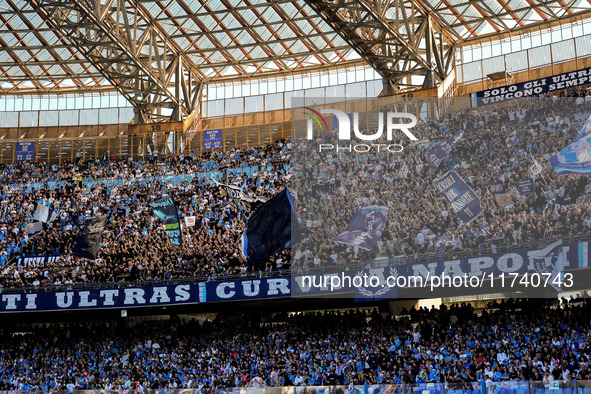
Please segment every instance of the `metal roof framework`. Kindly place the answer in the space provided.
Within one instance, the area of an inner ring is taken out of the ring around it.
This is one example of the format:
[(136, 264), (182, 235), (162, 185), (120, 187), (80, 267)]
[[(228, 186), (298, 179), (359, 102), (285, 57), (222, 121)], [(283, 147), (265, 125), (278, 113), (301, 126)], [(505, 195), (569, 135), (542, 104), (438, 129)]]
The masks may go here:
[(518, 34), (525, 30), (591, 16), (591, 0), (212, 0), (4, 0), (0, 5), (0, 95), (84, 93), (119, 90), (137, 109), (136, 122), (147, 122), (184, 118), (196, 109), (203, 84), (331, 69), (337, 67), (369, 64), (383, 77), (387, 94), (435, 86), (453, 69), (455, 48), (487, 39)]

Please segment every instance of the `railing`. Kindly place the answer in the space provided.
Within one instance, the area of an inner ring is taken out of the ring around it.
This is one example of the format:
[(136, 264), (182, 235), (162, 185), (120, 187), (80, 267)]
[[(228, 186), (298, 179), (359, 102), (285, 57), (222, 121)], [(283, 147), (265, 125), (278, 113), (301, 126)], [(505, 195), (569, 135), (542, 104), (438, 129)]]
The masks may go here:
[[(153, 152), (158, 152), (158, 157), (198, 154), (211, 150), (203, 147), (203, 129), (186, 131), (181, 130), (171, 131), (160, 131), (130, 134), (127, 124), (104, 125), (40, 127), (0, 128), (0, 164), (9, 164), (18, 162), (16, 156), (18, 144), (25, 142), (34, 142), (31, 159), (36, 162), (44, 162), (59, 163), (107, 157), (111, 159), (141, 159), (152, 156)], [(290, 138), (290, 121), (270, 121), (264, 124), (243, 126), (211, 126), (204, 130), (222, 129), (222, 146), (215, 151), (226, 151), (233, 148), (245, 149), (272, 144), (277, 140)]]
[[(228, 281), (277, 277), (283, 277), (293, 275), (305, 275), (325, 273), (333, 273), (343, 271), (351, 271), (372, 268), (378, 268), (438, 261), (445, 259), (453, 259), (474, 257), (519, 250), (540, 249), (558, 240), (550, 239), (523, 244), (498, 247), (494, 251), (490, 248), (485, 248), (468, 250), (441, 257), (430, 255), (425, 255), (414, 257), (375, 258), (361, 262), (342, 265), (328, 265), (308, 269), (298, 268), (259, 271), (235, 274), (216, 274), (208, 276), (197, 276), (182, 278), (155, 280), (126, 281), (124, 277), (119, 277), (116, 282), (84, 283), (38, 286), (27, 286), (11, 288), (0, 288), (0, 293), (23, 293), (80, 290), (99, 289), (110, 289), (132, 287), (144, 287), (220, 281)], [(571, 237), (561, 239), (566, 244), (591, 241), (591, 234)]]
[[(422, 383), (416, 384), (380, 384), (317, 386), (309, 386), (305, 385), (280, 387), (254, 387), (174, 389), (143, 389), (136, 383), (132, 384), (132, 388), (113, 390), (104, 389), (90, 390), (34, 390), (37, 393), (76, 394), (213, 394), (330, 394), (435, 394), (591, 394), (591, 380), (559, 380), (546, 383), (539, 381), (496, 381), (488, 380), (475, 382)], [(24, 394), (30, 392), (25, 390), (9, 390), (0, 392), (0, 394)]]
[(498, 246), (493, 246), (449, 252), (442, 255), (438, 253), (426, 254), (410, 257), (401, 256), (389, 257), (378, 257), (360, 263), (340, 265), (342, 266), (328, 265), (311, 269), (306, 269), (294, 267), (291, 274), (303, 274), (332, 272), (345, 269), (350, 270), (354, 270), (364, 268), (377, 268), (410, 264), (436, 262), (436, 261), (475, 257), (515, 251), (540, 249), (558, 240), (562, 239), (564, 244), (591, 241), (591, 234), (585, 234), (576, 236), (534, 241), (512, 245)]

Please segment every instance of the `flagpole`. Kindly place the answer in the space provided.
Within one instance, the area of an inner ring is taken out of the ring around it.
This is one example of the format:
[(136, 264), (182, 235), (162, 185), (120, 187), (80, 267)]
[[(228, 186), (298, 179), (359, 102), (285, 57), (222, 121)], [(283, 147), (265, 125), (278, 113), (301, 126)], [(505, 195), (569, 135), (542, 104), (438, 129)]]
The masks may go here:
[[(532, 159), (534, 163), (534, 166), (529, 170), (533, 172), (534, 177), (540, 174), (540, 175), (544, 182), (545, 186), (548, 186), (548, 182), (547, 181), (543, 175), (543, 168), (541, 164), (537, 161), (533, 156), (532, 154)], [(540, 169), (538, 173), (534, 172), (536, 171), (531, 169), (537, 167), (535, 166), (539, 166)]]
[(542, 174), (541, 177), (544, 181), (545, 186), (548, 186), (548, 184), (544, 176)]

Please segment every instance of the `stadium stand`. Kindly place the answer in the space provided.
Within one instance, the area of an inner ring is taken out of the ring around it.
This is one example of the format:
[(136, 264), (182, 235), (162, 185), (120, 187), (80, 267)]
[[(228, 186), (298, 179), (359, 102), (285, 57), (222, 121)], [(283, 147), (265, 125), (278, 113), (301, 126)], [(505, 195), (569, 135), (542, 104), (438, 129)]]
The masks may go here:
[[(310, 227), (311, 247), (301, 246), (294, 262), (305, 267), (347, 261), (363, 261), (375, 256), (375, 252), (357, 251), (347, 246), (336, 247), (334, 242), (318, 242), (314, 240), (329, 240), (345, 228), (355, 207), (374, 204), (391, 207), (389, 219), (390, 226), (378, 244), (382, 256), (401, 255), (419, 260), (429, 256), (438, 259), (477, 250), (495, 253), (507, 247), (539, 241), (585, 234), (589, 228), (585, 219), (589, 214), (586, 196), (590, 190), (587, 177), (573, 176), (557, 176), (553, 168), (547, 164), (536, 177), (533, 193), (525, 196), (519, 193), (516, 182), (532, 178), (531, 168), (537, 160), (543, 163), (577, 135), (589, 112), (589, 103), (583, 100), (565, 99), (554, 96), (514, 102), (509, 106), (494, 106), (446, 114), (442, 119), (425, 122), (417, 133), (421, 140), (417, 150), (407, 149), (393, 160), (388, 160), (388, 153), (371, 155), (369, 161), (359, 162), (353, 159), (343, 164), (343, 156), (337, 161), (316, 152), (315, 157), (301, 162), (306, 176), (296, 177), (294, 189), (303, 190), (308, 179), (336, 178), (316, 187), (304, 197), (315, 202), (306, 205), (314, 216), (324, 221), (321, 226)], [(456, 169), (476, 191), (482, 200), (485, 212), (471, 224), (462, 223), (432, 182), (450, 169)], [(459, 130), (466, 131), (439, 172), (431, 172), (424, 152), (430, 149), (431, 143), (451, 136)], [(491, 186), (501, 181), (502, 197), (493, 195)], [(332, 136), (321, 139), (325, 143), (335, 143)], [(367, 176), (368, 169), (378, 176)], [(314, 255), (316, 260), (307, 259), (306, 255)], [(320, 204), (328, 195), (331, 200)], [(476, 132), (479, 138), (470, 138)]]
[[(591, 0), (503, 1), (353, 0), (3, 0), (0, 4), (0, 394), (52, 393), (67, 394), (591, 394), (591, 253), (591, 22)], [(404, 143), (404, 151), (363, 155), (320, 154), (316, 145), (343, 143), (335, 117), (321, 120), (300, 109), (299, 102), (314, 114), (361, 114), (365, 137), (375, 131), (383, 110), (402, 115), (420, 118), (411, 131), (419, 140), (378, 138), (372, 143)], [(467, 221), (436, 183), (450, 173), (462, 178), (460, 185), (484, 210)], [(383, 228), (363, 229), (358, 240), (335, 242), (362, 209), (376, 207), (387, 213)], [(422, 283), (373, 287), (328, 283), (328, 279), (368, 277), (414, 279)], [(564, 176), (548, 160), (561, 152), (571, 155), (562, 162), (585, 170)], [(451, 276), (483, 278), (479, 287), (452, 286)], [(449, 274), (450, 289), (433, 285), (438, 273)], [(555, 275), (541, 287), (527, 278)], [(362, 238), (376, 235), (377, 246), (362, 247)], [(430, 153), (439, 148), (440, 165), (434, 169)], [(564, 151), (584, 136), (577, 151)]]
[[(129, 282), (165, 283), (183, 278), (202, 280), (288, 273), (292, 257), (288, 249), (265, 262), (251, 262), (240, 254), (241, 234), (245, 229), (244, 212), (210, 178), (214, 173), (221, 177), (221, 181), (239, 187), (250, 197), (271, 197), (290, 183), (291, 173), (288, 163), (291, 155), (291, 142), (277, 141), (274, 145), (246, 150), (152, 161), (98, 159), (64, 165), (35, 163), (6, 165), (2, 170), (4, 180), (0, 225), (2, 270), (0, 280), (3, 288), (57, 289)], [(585, 176), (557, 176), (548, 165), (536, 179), (534, 194), (521, 197), (515, 183), (527, 177), (536, 156), (542, 162), (563, 147), (565, 141), (573, 139), (590, 112), (589, 102), (555, 98), (528, 99), (510, 107), (501, 105), (467, 110), (422, 122), (417, 133), (428, 144), (418, 144), (419, 155), (404, 152), (388, 163), (379, 163), (392, 178), (379, 183), (382, 193), (369, 196), (370, 184), (352, 168), (324, 162), (321, 167), (328, 173), (345, 170), (349, 176), (324, 184), (320, 175), (311, 196), (315, 210), (298, 212), (306, 240), (329, 240), (348, 225), (346, 221), (334, 222), (331, 218), (349, 218), (357, 205), (396, 203), (400, 208), (393, 211), (389, 226), (375, 252), (366, 252), (329, 242), (308, 247), (305, 240), (293, 257), (298, 269), (311, 269), (359, 263), (378, 256), (405, 255), (406, 262), (480, 253), (493, 253), (518, 245), (525, 247), (532, 242), (580, 236), (587, 232), (591, 223), (587, 197), (591, 191)], [(430, 171), (424, 153), (434, 143), (465, 127), (481, 130), (480, 139), (463, 138), (446, 161), (445, 168), (458, 168), (481, 197), (486, 211), (474, 222), (465, 225), (453, 214), (449, 205), (431, 184), (438, 174)], [(177, 201), (180, 218), (194, 217), (196, 226), (184, 228), (184, 244), (173, 249), (155, 215), (150, 217), (149, 203), (167, 194)], [(82, 259), (71, 254), (76, 241), (89, 218), (108, 213), (108, 221), (96, 259)], [(40, 234), (32, 235), (26, 229), (38, 204), (52, 209), (56, 217)], [(321, 205), (322, 193), (331, 192), (357, 183), (358, 195), (343, 197)], [(502, 181), (508, 199), (501, 206), (490, 191), (490, 184)], [(294, 178), (294, 188), (304, 190), (296, 182), (309, 181), (307, 171), (317, 171), (314, 159), (310, 168), (302, 168), (302, 175)], [(39, 264), (25, 264), (24, 257), (56, 256)], [(322, 226), (304, 226), (313, 215), (321, 219)], [(500, 147), (501, 133), (511, 150)], [(236, 169), (254, 169), (258, 171), (234, 173)]]
[(557, 300), (512, 300), (490, 303), (486, 309), (477, 311), (469, 304), (433, 309), (403, 310), (400, 315), (370, 311), (321, 312), (268, 315), (263, 319), (245, 316), (233, 320), (212, 322), (184, 321), (174, 317), (170, 321), (140, 323), (131, 327), (121, 324), (98, 322), (37, 325), (27, 331), (3, 330), (0, 340), (0, 389), (25, 391), (44, 390), (139, 390), (158, 389), (177, 390), (189, 388), (200, 389), (204, 392), (232, 392), (231, 388), (253, 388), (287, 386), (346, 386), (372, 385), (371, 392), (407, 393), (416, 390), (439, 393), (457, 390), (478, 393), (484, 384), (490, 392), (544, 392), (544, 388), (566, 389), (563, 393), (591, 387), (589, 363), (591, 352), (588, 324), (591, 314), (586, 293), (584, 298), (564, 300), (560, 306)]

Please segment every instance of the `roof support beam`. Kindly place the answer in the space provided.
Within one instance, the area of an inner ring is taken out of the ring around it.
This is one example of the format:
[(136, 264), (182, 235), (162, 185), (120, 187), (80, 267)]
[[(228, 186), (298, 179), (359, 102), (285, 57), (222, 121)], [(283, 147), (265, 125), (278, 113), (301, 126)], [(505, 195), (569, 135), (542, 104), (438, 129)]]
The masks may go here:
[[(136, 124), (180, 120), (192, 113), (196, 101), (193, 96), (200, 91), (201, 80), (194, 80), (199, 75), (194, 64), (174, 44), (135, 0), (41, 0), (28, 0), (31, 5), (41, 13), (52, 26), (87, 58), (93, 65), (134, 107)], [(184, 95), (178, 94), (182, 91), (187, 91)]]
[(417, 77), (422, 80), (422, 88), (435, 87), (449, 75), (455, 64), (453, 43), (437, 23), (414, 0), (304, 0), (327, 23), (384, 78), (384, 89), (381, 95), (389, 95), (416, 89)]

